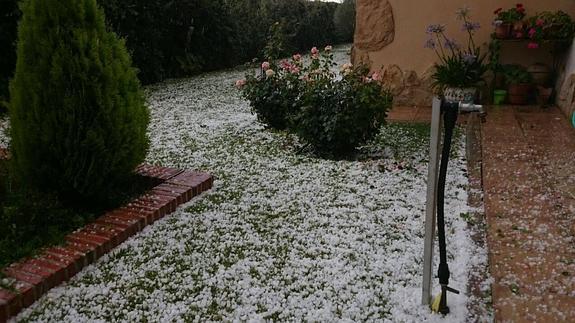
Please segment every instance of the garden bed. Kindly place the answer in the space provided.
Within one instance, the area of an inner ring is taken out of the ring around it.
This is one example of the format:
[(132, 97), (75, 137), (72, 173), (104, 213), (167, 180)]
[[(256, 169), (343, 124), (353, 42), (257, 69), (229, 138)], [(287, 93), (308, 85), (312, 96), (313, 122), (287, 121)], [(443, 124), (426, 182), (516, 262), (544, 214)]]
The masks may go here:
[[(394, 124), (383, 127), (380, 135), (365, 148), (356, 160), (324, 160), (300, 151), (302, 146), (294, 136), (263, 129), (233, 86), (234, 81), (244, 76), (244, 70), (237, 69), (201, 75), (190, 79), (170, 81), (147, 88), (152, 115), (150, 130), (152, 145), (147, 162), (178, 168), (196, 169), (213, 174), (218, 179), (213, 190), (189, 206), (147, 228), (80, 273), (68, 283), (52, 290), (20, 315), (17, 319), (34, 321), (137, 320), (169, 321), (181, 319), (190, 321), (266, 319), (270, 320), (439, 321), (443, 319), (420, 305), (427, 164), (429, 127), (425, 125)], [(474, 210), (467, 205), (467, 178), (464, 141), (458, 136), (447, 182), (446, 203), (447, 238), (453, 287), (465, 292), (471, 267), (486, 262), (486, 251), (474, 243), (465, 217)], [(449, 297), (453, 321), (475, 320), (467, 317), (470, 298), (465, 293)], [(348, 61), (348, 48), (336, 48), (336, 61)]]
[[(173, 212), (178, 205), (185, 203), (195, 196), (211, 188), (214, 180), (210, 175), (171, 168), (147, 165), (141, 165), (136, 171), (137, 175), (156, 183), (153, 188), (123, 206), (108, 212), (75, 231), (62, 237), (63, 244), (49, 247), (49, 236), (39, 239), (45, 246), (32, 257), (28, 257), (1, 269), (2, 279), (0, 287), (0, 323), (8, 318), (17, 314), (21, 309), (30, 305), (50, 289), (71, 278), (83, 268), (92, 263), (136, 233), (140, 231), (146, 226)], [(22, 245), (27, 245), (30, 240), (39, 240), (31, 234), (30, 236), (22, 236)], [(56, 233), (64, 235), (63, 227), (69, 228), (74, 224), (61, 224)], [(44, 232), (37, 232), (37, 236), (44, 237)], [(18, 246), (12, 246), (17, 252), (21, 252)], [(35, 230), (42, 230), (38, 226)], [(51, 232), (49, 227), (45, 229)]]

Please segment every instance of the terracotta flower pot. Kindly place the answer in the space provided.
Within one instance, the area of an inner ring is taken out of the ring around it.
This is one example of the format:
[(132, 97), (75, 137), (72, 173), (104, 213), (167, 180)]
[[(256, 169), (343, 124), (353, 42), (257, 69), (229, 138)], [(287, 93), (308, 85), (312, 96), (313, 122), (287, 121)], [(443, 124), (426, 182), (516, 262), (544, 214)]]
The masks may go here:
[(508, 87), (508, 100), (510, 104), (515, 105), (523, 105), (527, 104), (528, 99), (528, 95), (531, 88), (531, 84), (510, 84)]
[(495, 26), (495, 37), (499, 39), (505, 39), (510, 38), (512, 26), (511, 24), (500, 24)]
[(537, 103), (540, 105), (547, 105), (551, 96), (553, 92), (553, 88), (551, 87), (547, 88), (542, 86), (538, 86), (537, 89)]

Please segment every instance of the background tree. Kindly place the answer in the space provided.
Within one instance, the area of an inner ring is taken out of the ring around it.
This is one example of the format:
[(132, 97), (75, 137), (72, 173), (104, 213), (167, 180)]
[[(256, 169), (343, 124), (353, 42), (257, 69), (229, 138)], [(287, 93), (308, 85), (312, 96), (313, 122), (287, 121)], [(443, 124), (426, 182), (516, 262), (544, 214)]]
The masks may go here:
[(21, 4), (23, 17), (19, 25), (18, 34), (17, 64), (10, 90), (11, 98), (10, 110), (13, 164), (16, 175), (34, 191), (55, 192), (69, 201), (82, 201), (86, 203), (96, 203), (105, 198), (108, 191), (128, 178), (134, 169), (145, 157), (148, 145), (146, 133), (149, 116), (130, 57), (123, 42), (113, 33), (106, 30), (103, 13), (94, 0), (24, 0)]
[(336, 32), (337, 37), (339, 42), (353, 42), (353, 38), (355, 29), (355, 21), (356, 17), (355, 0), (344, 0), (343, 3), (338, 6), (337, 7), (334, 14), (334, 21)]
[(18, 0), (3, 0), (0, 6), (0, 88), (0, 113), (4, 111), (9, 92), (9, 81), (13, 74), (16, 61), (16, 47), (17, 25), (20, 15), (20, 11), (18, 7)]

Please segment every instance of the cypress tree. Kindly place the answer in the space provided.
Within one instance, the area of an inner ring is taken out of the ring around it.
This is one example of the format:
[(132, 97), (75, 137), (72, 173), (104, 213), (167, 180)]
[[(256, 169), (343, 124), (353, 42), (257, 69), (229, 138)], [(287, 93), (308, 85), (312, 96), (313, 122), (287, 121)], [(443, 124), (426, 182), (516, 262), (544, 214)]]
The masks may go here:
[(107, 196), (107, 191), (127, 179), (137, 165), (144, 159), (148, 146), (148, 139), (146, 133), (149, 115), (136, 73), (123, 41), (106, 29), (104, 13), (94, 0), (25, 0), (21, 3), (22, 19), (18, 28), (17, 61), (14, 78), (10, 85), (10, 110), (13, 163), (15, 173), (22, 183), (37, 191), (44, 192), (54, 192), (67, 199), (93, 202)]

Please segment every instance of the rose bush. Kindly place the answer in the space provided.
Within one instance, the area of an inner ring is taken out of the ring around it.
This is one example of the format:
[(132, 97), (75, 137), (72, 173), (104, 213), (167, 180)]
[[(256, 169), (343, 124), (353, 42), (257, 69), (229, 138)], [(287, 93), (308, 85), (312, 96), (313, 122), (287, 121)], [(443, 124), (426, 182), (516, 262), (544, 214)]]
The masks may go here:
[(364, 144), (375, 136), (385, 121), (386, 114), (392, 103), (392, 96), (388, 90), (383, 87), (379, 73), (369, 73), (369, 69), (363, 66), (355, 67), (349, 63), (342, 66), (339, 75), (331, 70), (335, 67), (331, 46), (327, 46), (322, 52), (315, 47), (310, 52), (310, 62), (304, 65), (301, 55), (296, 54), (289, 60), (284, 60), (276, 64), (272, 62), (263, 62), (258, 75), (248, 74), (245, 80), (238, 80), (235, 85), (242, 90), (242, 94), (250, 103), (259, 120), (269, 127), (282, 130), (287, 129), (291, 132), (295, 133), (321, 155), (329, 157), (344, 157), (353, 154), (358, 146)]

